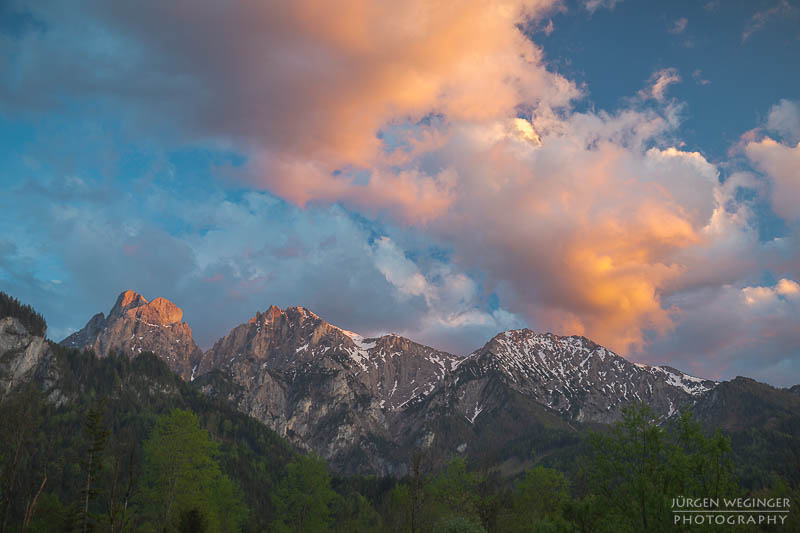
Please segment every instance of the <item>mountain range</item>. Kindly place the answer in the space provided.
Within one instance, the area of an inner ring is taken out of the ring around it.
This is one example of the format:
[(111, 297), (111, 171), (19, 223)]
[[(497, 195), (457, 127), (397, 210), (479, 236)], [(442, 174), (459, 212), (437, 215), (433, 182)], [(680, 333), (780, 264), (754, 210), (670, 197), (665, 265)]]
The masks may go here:
[[(64, 346), (94, 351), (96, 355), (155, 353), (179, 376), (213, 398), (232, 403), (240, 411), (260, 421), (298, 447), (319, 454), (341, 473), (400, 475), (407, 473), (408, 458), (420, 449), (439, 456), (465, 454), (501, 463), (568, 453), (588, 427), (601, 427), (621, 419), (623, 408), (639, 401), (648, 404), (657, 416), (665, 420), (691, 408), (711, 424), (723, 422), (736, 431), (736, 422), (725, 416), (727, 408), (742, 397), (740, 379), (722, 383), (694, 377), (673, 368), (635, 364), (582, 336), (560, 336), (523, 329), (502, 332), (469, 355), (459, 357), (394, 334), (368, 338), (332, 325), (304, 307), (269, 308), (236, 327), (204, 353), (197, 346), (178, 306), (160, 297), (150, 302), (132, 290), (121, 293), (108, 315), (99, 312), (80, 330), (60, 342)], [(779, 419), (795, 425), (800, 408), (800, 396), (794, 391), (776, 389), (747, 379), (750, 394), (771, 398), (769, 405), (780, 406)], [(36, 357), (18, 357), (12, 369), (5, 355), (5, 387), (36, 366)], [(0, 339), (13, 338), (14, 323), (4, 324)]]

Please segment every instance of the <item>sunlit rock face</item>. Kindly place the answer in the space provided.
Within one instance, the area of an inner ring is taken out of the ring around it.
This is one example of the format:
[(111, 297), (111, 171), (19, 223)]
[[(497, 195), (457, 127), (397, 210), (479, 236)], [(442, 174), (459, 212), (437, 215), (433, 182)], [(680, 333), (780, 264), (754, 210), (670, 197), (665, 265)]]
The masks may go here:
[(165, 361), (171, 369), (185, 379), (191, 379), (193, 370), (201, 360), (202, 352), (194, 342), (191, 329), (188, 324), (182, 321), (183, 313), (181, 309), (168, 300), (159, 297), (150, 302), (136, 292), (128, 290), (120, 294), (107, 317), (100, 313), (92, 317), (84, 328), (61, 341), (62, 345), (75, 348), (92, 350), (100, 357), (106, 356), (114, 351), (134, 356), (147, 351), (153, 352)]

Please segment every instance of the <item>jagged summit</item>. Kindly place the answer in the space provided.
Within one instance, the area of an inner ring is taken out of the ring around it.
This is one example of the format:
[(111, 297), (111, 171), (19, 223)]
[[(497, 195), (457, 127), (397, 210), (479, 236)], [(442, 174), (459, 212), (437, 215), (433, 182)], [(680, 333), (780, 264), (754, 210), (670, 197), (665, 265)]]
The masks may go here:
[(157, 322), (162, 325), (169, 325), (177, 322), (181, 322), (183, 315), (183, 311), (176, 305), (170, 301), (162, 297), (158, 297), (151, 302), (139, 294), (131, 290), (125, 290), (118, 297), (115, 304), (109, 313), (109, 319), (121, 317), (128, 313), (132, 310), (136, 310), (136, 316), (149, 318)]
[(403, 353), (430, 353), (431, 359), (427, 362), (436, 365), (440, 377), (458, 357), (419, 344), (395, 334), (366, 338), (357, 333), (340, 328), (329, 323), (307, 308), (299, 306), (289, 307), (283, 310), (273, 305), (264, 312), (258, 312), (247, 322), (232, 329), (230, 333), (216, 342), (205, 355), (196, 373), (201, 375), (215, 368), (230, 367), (239, 359), (249, 357), (265, 361), (266, 366), (274, 370), (292, 368), (321, 359), (333, 361), (350, 371), (369, 374), (384, 366), (387, 359), (391, 359)]
[(159, 297), (150, 302), (140, 294), (131, 290), (125, 290), (118, 296), (107, 317), (102, 313), (95, 314), (81, 330), (62, 340), (60, 344), (81, 349), (93, 350), (99, 357), (106, 356), (114, 350), (134, 356), (145, 351), (151, 351), (166, 361), (173, 370), (186, 379), (190, 379), (192, 370), (199, 362), (203, 354), (193, 340), (190, 326), (182, 321), (183, 313), (181, 309), (169, 300)]
[(148, 303), (148, 301), (141, 295), (131, 290), (124, 290), (118, 297), (114, 305), (109, 313), (109, 317), (122, 315), (129, 309), (139, 307)]

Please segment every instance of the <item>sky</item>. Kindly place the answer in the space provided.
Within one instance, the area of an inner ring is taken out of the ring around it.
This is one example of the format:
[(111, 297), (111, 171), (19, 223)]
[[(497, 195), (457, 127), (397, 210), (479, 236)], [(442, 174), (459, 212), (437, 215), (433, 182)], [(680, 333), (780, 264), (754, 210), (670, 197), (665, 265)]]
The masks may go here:
[(637, 362), (669, 365), (703, 378), (728, 379), (742, 374), (781, 387), (800, 381), (800, 1), (779, 0), (650, 2), (642, 0), (479, 0), (380, 2), (362, 0), (229, 3), (191, 0), (129, 2), (5, 0), (0, 12), (0, 288), (35, 307), (48, 320), (48, 335), (57, 341), (83, 326), (95, 312), (108, 312), (120, 291), (132, 289), (151, 299), (162, 295), (180, 306), (202, 349), (268, 305), (308, 307), (331, 323), (366, 336), (392, 332), (462, 355), (478, 348), (500, 331), (521, 327), (564, 335), (583, 335)]

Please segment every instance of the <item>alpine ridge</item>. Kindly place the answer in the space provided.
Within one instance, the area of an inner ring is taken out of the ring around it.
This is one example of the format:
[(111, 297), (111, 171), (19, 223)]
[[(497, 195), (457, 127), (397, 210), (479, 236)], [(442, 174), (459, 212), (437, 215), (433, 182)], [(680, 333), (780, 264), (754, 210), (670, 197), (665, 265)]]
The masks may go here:
[(63, 345), (94, 350), (101, 357), (115, 349), (133, 356), (148, 350), (163, 358), (174, 371), (208, 395), (230, 402), (301, 448), (318, 453), (343, 473), (404, 475), (410, 453), (420, 448), (444, 455), (463, 452), (499, 454), (516, 439), (540, 437), (554, 431), (563, 436), (575, 432), (575, 424), (612, 423), (620, 419), (625, 406), (644, 401), (664, 420), (693, 406), (717, 386), (716, 382), (691, 376), (672, 368), (636, 364), (583, 337), (542, 334), (526, 329), (504, 331), (467, 356), (451, 354), (394, 334), (367, 338), (329, 323), (305, 307), (270, 307), (237, 326), (203, 354), (197, 347), (178, 307), (161, 297), (149, 302), (133, 290), (121, 293), (107, 317), (99, 312), (83, 329), (63, 340)]
[[(528, 329), (501, 332), (480, 349), (472, 353), (457, 366), (451, 386), (457, 388), (472, 386), (464, 384), (493, 378), (502, 380), (505, 385), (574, 420), (608, 423), (621, 419), (621, 409), (633, 402), (645, 402), (658, 414), (669, 417), (692, 403), (696, 397), (710, 390), (717, 384), (713, 381), (700, 379), (671, 368), (633, 363), (584, 337), (534, 333)], [(464, 416), (473, 421), (482, 408), (477, 404), (471, 411), (465, 407)]]

